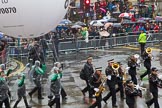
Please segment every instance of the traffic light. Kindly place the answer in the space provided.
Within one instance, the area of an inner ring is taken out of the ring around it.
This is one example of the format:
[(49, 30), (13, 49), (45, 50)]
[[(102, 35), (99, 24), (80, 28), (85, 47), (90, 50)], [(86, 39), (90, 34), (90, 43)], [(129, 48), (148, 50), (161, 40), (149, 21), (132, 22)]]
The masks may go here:
[(85, 5), (90, 5), (90, 0), (85, 0)]
[(86, 11), (90, 11), (90, 0), (84, 0), (84, 4), (85, 8)]

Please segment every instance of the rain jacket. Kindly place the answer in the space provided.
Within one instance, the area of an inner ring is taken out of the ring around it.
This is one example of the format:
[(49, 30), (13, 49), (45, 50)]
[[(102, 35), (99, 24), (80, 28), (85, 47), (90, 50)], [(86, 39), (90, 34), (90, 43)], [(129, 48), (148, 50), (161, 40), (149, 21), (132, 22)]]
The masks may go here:
[(18, 87), (17, 92), (17, 93), (19, 97), (26, 96), (26, 89), (24, 81), (25, 83), (25, 75), (23, 74), (20, 79), (17, 80)]
[(147, 39), (146, 37), (146, 33), (142, 33), (139, 35), (138, 42), (141, 43), (146, 43)]

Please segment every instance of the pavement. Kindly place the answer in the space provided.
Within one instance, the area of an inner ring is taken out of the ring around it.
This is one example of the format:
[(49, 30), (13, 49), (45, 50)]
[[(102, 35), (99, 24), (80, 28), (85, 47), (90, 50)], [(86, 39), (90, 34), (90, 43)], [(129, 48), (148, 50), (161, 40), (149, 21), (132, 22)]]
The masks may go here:
[[(106, 50), (102, 49), (95, 50), (81, 51), (78, 53), (67, 53), (64, 55), (60, 55), (60, 60), (64, 65), (62, 83), (63, 86), (68, 95), (66, 100), (61, 100), (61, 108), (87, 108), (91, 104), (88, 99), (86, 93), (86, 97), (84, 98), (81, 92), (81, 88), (82, 90), (86, 85), (84, 81), (79, 78), (79, 73), (81, 69), (86, 61), (86, 57), (89, 55), (92, 55), (94, 59), (93, 58), (93, 63), (94, 67), (98, 67), (102, 66), (103, 68), (103, 75), (104, 73), (104, 69), (106, 68), (107, 64), (107, 60), (113, 58), (117, 61), (122, 63), (124, 67), (127, 67), (127, 59), (130, 55), (135, 54), (139, 52), (139, 49), (134, 47), (128, 46), (130, 47), (125, 47), (121, 46), (116, 48)], [(52, 67), (54, 62), (50, 59), (48, 59), (47, 63), (46, 61), (47, 67), (47, 72), (44, 78), (43, 85), (43, 90), (42, 88), (44, 99), (40, 101), (37, 98), (37, 93), (33, 96), (32, 101), (28, 95), (27, 96), (29, 102), (33, 107), (31, 108), (49, 108), (47, 105), (48, 101), (47, 94), (47, 89), (49, 85), (46, 83), (46, 79), (48, 75), (48, 73)], [(143, 91), (143, 97), (141, 98), (137, 97), (137, 108), (147, 108), (146, 104), (145, 103), (146, 100), (150, 99), (150, 95), (147, 94), (147, 92)], [(158, 67), (161, 73), (162, 68), (159, 62), (159, 55), (160, 51), (158, 48), (154, 48), (152, 53), (153, 53), (154, 58), (152, 62), (152, 65)], [(16, 67), (16, 72), (20, 72), (24, 69), (24, 65), (21, 65), (24, 63), (25, 65), (24, 61), (13, 61), (12, 66), (12, 67)], [(120, 100), (120, 95), (121, 94), (117, 93), (117, 100), (118, 108), (128, 108), (124, 101)], [(26, 84), (27, 94), (34, 86), (34, 84), (29, 81), (29, 79), (26, 79)], [(103, 101), (102, 104), (102, 108), (112, 108), (111, 105), (111, 99), (109, 99), (107, 104), (106, 105)], [(159, 103), (162, 108), (162, 91), (160, 88), (159, 90)], [(138, 78), (140, 74), (145, 71), (145, 69), (142, 64), (142, 66), (138, 69), (138, 77), (137, 75)], [(14, 79), (11, 83), (11, 89), (13, 96), (15, 96), (13, 86), (15, 84), (15, 80)], [(149, 88), (148, 87), (148, 82), (147, 78), (145, 78), (143, 87)], [(25, 107), (23, 102), (22, 100), (18, 106), (18, 108), (23, 108)], [(104, 97), (108, 93), (108, 88), (103, 94)], [(27, 68), (23, 71), (27, 74), (29, 70)], [(14, 102), (13, 100), (10, 105), (13, 106)]]

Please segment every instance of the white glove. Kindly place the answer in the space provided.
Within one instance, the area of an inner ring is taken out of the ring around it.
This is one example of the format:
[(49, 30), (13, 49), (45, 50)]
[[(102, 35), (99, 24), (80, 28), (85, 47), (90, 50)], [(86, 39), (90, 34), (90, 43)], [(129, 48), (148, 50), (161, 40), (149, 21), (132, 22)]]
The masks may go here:
[(140, 88), (139, 85), (136, 85), (136, 89), (138, 90)]
[(98, 88), (94, 88), (94, 91), (97, 92), (100, 90)]
[(111, 75), (108, 75), (107, 78), (109, 80), (111, 80)]

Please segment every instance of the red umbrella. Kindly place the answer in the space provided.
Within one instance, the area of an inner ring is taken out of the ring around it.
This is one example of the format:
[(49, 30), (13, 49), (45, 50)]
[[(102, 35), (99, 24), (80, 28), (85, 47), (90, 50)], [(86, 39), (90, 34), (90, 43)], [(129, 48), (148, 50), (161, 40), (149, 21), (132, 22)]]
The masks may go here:
[(118, 16), (121, 17), (132, 17), (132, 14), (130, 13), (122, 13)]

